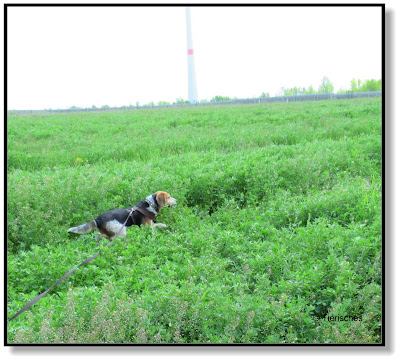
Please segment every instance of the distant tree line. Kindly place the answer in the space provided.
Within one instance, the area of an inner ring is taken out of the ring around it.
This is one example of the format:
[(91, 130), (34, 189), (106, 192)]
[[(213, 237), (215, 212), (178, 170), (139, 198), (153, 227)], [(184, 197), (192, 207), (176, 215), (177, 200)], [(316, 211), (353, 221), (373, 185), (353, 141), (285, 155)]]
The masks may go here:
[[(281, 87), (276, 96), (285, 96), (302, 95), (322, 93), (334, 93), (334, 86), (327, 76), (324, 76), (317, 90), (310, 85), (308, 88), (294, 86), (296, 87), (289, 88)], [(373, 79), (363, 81), (361, 80), (357, 80), (353, 78), (350, 83), (350, 89), (341, 89), (336, 92), (339, 94), (357, 92), (382, 91), (382, 81)], [(177, 98), (175, 102), (171, 103), (166, 101), (160, 101), (156, 104), (154, 100), (142, 106), (162, 106), (182, 104), (189, 104), (190, 102), (182, 98)], [(204, 99), (199, 101), (202, 103), (215, 102), (224, 101), (228, 101), (233, 100), (227, 96), (216, 95), (210, 100)], [(141, 106), (139, 102), (134, 105), (124, 106), (118, 107), (121, 109), (130, 109)], [(94, 105), (93, 104), (92, 109), (110, 109), (110, 105), (104, 105), (99, 108)], [(270, 97), (270, 93), (263, 92), (259, 97), (261, 98)], [(84, 110), (84, 108), (73, 106), (69, 110)], [(236, 100), (236, 97), (232, 98)]]
[(341, 92), (360, 92), (377, 91), (381, 91), (382, 87), (382, 81), (373, 79), (368, 80), (364, 81), (353, 79), (352, 79), (351, 83), (351, 87), (350, 90), (341, 90)]
[[(334, 86), (326, 75), (322, 80), (317, 90), (314, 89), (311, 85), (307, 88), (303, 87), (296, 87), (288, 88), (282, 87), (277, 95), (278, 96), (304, 95), (310, 94), (325, 93), (334, 93)], [(337, 93), (365, 92), (374, 91), (381, 91), (382, 87), (381, 84), (381, 80), (376, 80), (372, 79), (363, 81), (361, 80), (352, 79), (350, 85), (350, 89), (340, 89)], [(264, 93), (259, 97), (269, 97), (267, 96), (262, 96), (266, 93)]]

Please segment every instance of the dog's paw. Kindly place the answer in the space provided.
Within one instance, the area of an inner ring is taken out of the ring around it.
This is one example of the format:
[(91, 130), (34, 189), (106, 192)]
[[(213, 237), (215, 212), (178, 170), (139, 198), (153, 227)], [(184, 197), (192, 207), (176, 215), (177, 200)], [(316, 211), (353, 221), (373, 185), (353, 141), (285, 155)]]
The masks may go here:
[(157, 226), (164, 229), (168, 227), (164, 224), (160, 223), (159, 223), (158, 222)]

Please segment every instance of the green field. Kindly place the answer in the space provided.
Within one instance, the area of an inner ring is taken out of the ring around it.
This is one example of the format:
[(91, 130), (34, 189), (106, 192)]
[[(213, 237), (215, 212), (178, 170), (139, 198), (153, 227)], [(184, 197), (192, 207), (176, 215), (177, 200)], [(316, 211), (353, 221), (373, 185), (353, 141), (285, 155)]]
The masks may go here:
[[(8, 343), (381, 343), (382, 220), (381, 215), (381, 98), (336, 101), (103, 112), (36, 115), (9, 115), (8, 120), (7, 218), (8, 232), (7, 317), (11, 316), (65, 273), (102, 248), (101, 255), (77, 271), (31, 308), (8, 324)], [(166, 190), (179, 201), (176, 207), (162, 210), (158, 220), (168, 225), (168, 229), (129, 228), (126, 238), (118, 238), (110, 248), (104, 248), (107, 240), (97, 242), (94, 233), (84, 235), (68, 234), (67, 229), (91, 220), (106, 210), (132, 205), (157, 190)]]

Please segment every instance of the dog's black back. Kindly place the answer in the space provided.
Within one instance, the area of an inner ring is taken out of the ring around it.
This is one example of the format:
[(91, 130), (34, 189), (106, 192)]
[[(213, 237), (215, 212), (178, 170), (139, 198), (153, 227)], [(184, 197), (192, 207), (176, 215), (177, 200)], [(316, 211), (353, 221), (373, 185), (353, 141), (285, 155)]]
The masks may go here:
[[(142, 225), (144, 215), (137, 211), (134, 211), (127, 221), (127, 219), (132, 208), (131, 206), (127, 208), (119, 208), (108, 211), (99, 215), (95, 220), (98, 228), (100, 229), (105, 228), (107, 223), (115, 220), (122, 224), (126, 221), (125, 227), (129, 227), (133, 225), (137, 225), (138, 226)], [(149, 206), (145, 199), (136, 204), (136, 207), (140, 208), (145, 209)]]

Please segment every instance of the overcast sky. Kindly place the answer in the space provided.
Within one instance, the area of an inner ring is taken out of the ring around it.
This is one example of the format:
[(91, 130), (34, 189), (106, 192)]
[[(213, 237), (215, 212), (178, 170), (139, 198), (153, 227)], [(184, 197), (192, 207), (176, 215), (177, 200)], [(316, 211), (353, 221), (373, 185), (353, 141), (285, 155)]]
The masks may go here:
[[(34, 109), (103, 106), (115, 106), (164, 101), (173, 102), (178, 98), (187, 99), (187, 55), (185, 7), (10, 7), (8, 13), (8, 109)], [(272, 97), (283, 87), (318, 87), (323, 77), (327, 75), (337, 90), (348, 89), (352, 78), (364, 80), (381, 78), (381, 9), (377, 7), (287, 7), (191, 7), (193, 43), (199, 99), (210, 99), (217, 95), (242, 98), (257, 97), (268, 91)]]

